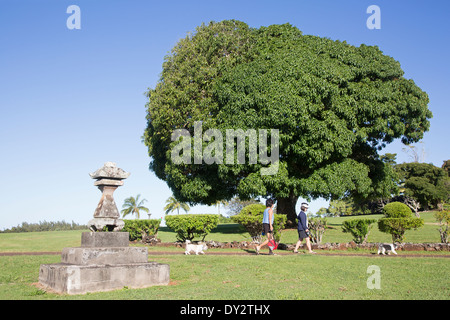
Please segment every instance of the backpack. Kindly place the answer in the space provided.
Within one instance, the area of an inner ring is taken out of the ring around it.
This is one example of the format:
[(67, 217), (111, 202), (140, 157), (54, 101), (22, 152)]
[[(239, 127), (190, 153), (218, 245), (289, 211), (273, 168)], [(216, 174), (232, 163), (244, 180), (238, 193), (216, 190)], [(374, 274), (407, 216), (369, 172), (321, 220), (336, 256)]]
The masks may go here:
[(276, 250), (278, 246), (278, 245), (273, 239), (268, 242), (268, 247), (269, 247), (271, 251)]

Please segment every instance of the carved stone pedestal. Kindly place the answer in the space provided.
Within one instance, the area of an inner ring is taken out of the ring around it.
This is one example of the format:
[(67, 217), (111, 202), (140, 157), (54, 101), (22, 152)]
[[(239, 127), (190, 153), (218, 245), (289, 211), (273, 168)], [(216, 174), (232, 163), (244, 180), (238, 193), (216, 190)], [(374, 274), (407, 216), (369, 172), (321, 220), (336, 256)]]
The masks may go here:
[(94, 213), (94, 219), (90, 220), (88, 223), (89, 228), (93, 231), (103, 231), (104, 228), (109, 229), (106, 231), (120, 231), (124, 226), (124, 222), (120, 219), (120, 215), (113, 197), (113, 193), (118, 187), (123, 185), (123, 180), (129, 177), (130, 173), (126, 172), (120, 168), (118, 168), (114, 162), (106, 162), (103, 167), (90, 174), (91, 178), (97, 181), (93, 184), (98, 187), (102, 194), (101, 198)]
[[(168, 285), (170, 277), (170, 265), (153, 262), (148, 262), (148, 253), (146, 247), (128, 247), (128, 232), (99, 233), (87, 232), (82, 234), (82, 242), (81, 247), (63, 249), (61, 263), (41, 265), (39, 275), (40, 284), (58, 293), (75, 294), (81, 294), (89, 292), (107, 291), (124, 288), (142, 288), (157, 285)], [(99, 248), (95, 245), (103, 245)]]

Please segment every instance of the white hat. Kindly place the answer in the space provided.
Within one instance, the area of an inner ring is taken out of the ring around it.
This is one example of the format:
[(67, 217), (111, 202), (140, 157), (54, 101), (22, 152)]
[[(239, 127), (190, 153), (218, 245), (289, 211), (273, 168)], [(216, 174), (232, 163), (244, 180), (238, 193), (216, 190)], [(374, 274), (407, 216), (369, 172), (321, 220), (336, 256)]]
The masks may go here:
[(301, 202), (301, 207), (305, 207), (307, 210), (309, 208), (309, 204), (305, 202), (303, 202), (302, 204)]

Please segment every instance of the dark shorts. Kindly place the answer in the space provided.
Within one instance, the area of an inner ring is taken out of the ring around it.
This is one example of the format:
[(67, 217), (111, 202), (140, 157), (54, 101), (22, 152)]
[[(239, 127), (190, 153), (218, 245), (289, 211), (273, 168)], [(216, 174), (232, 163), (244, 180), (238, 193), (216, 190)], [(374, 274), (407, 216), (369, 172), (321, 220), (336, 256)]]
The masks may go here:
[(263, 224), (263, 230), (264, 234), (272, 233), (272, 231), (270, 229), (270, 224), (264, 223)]
[(308, 236), (304, 230), (298, 230), (299, 239), (301, 240), (302, 239), (308, 238)]

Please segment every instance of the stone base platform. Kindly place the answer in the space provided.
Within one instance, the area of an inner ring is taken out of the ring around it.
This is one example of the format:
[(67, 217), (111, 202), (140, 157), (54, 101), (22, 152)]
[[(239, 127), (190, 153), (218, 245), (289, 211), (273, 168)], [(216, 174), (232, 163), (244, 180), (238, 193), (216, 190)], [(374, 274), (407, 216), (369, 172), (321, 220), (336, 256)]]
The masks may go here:
[(124, 287), (133, 288), (143, 288), (156, 285), (168, 285), (169, 281), (170, 269), (169, 265), (151, 262), (145, 263), (137, 263), (110, 265), (77, 265), (61, 263), (41, 265), (39, 275), (39, 282), (43, 287), (51, 289), (59, 293), (76, 294), (83, 294), (89, 292), (96, 292), (120, 289)]
[(125, 287), (132, 288), (142, 288), (157, 285), (168, 285), (170, 278), (170, 265), (153, 262), (148, 262), (148, 250), (144, 247), (129, 247), (128, 232), (86, 232), (82, 234), (81, 247), (69, 248), (64, 248), (62, 252), (61, 263), (40, 265), (39, 282), (43, 287), (59, 293), (76, 294), (83, 294), (89, 292), (109, 291)]
[(148, 262), (148, 250), (144, 247), (97, 247), (92, 248), (80, 247), (73, 248), (65, 248), (62, 250), (61, 263), (81, 265), (108, 265), (136, 263), (143, 263)]

